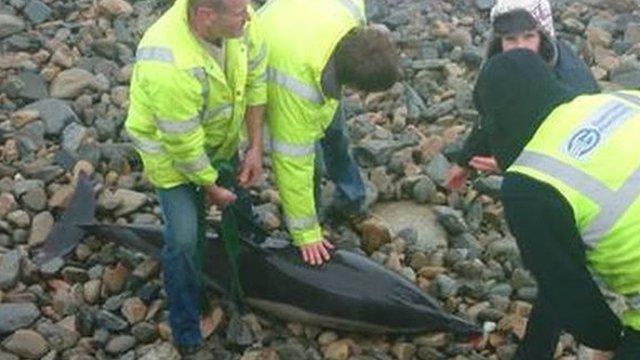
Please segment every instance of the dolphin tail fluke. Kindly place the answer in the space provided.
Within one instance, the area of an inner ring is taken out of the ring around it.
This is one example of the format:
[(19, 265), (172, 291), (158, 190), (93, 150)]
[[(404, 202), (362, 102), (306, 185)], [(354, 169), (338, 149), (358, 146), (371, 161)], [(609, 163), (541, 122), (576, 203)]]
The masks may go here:
[(483, 335), (483, 331), (481, 327), (477, 324), (471, 322), (448, 313), (443, 313), (444, 317), (442, 320), (444, 321), (444, 327), (454, 335), (457, 339), (464, 340), (472, 340), (478, 337)]
[(142, 253), (146, 255), (159, 260), (163, 246), (163, 234), (162, 227), (158, 225), (117, 225), (92, 223), (90, 224), (81, 224), (77, 225), (90, 234), (95, 235), (117, 244), (125, 248), (131, 249)]
[(62, 257), (68, 254), (78, 245), (85, 235), (85, 231), (77, 224), (85, 224), (92, 223), (94, 219), (96, 207), (96, 202), (94, 197), (92, 184), (88, 175), (81, 171), (78, 175), (77, 185), (75, 191), (61, 217), (55, 224), (49, 233), (39, 253), (35, 259), (36, 264), (41, 265), (52, 259), (58, 257)]

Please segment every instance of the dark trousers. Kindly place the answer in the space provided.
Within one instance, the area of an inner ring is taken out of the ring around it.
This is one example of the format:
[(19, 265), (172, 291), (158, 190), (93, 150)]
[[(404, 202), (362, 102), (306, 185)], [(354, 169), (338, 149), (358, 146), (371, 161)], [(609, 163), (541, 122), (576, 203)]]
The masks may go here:
[(346, 117), (342, 103), (341, 103), (336, 112), (331, 124), (327, 129), (316, 151), (316, 207), (320, 207), (318, 193), (322, 174), (326, 174), (329, 179), (335, 184), (336, 188), (333, 201), (334, 208), (339, 208), (346, 214), (359, 214), (363, 209), (365, 198), (365, 186), (361, 176), (358, 164), (356, 163), (349, 150), (350, 143), (346, 128)]
[[(609, 307), (587, 268), (585, 249), (583, 242), (575, 223), (572, 208), (560, 193), (548, 185), (522, 175), (507, 173), (502, 186), (502, 198), (508, 224), (517, 241), (525, 267), (531, 271), (538, 283), (538, 296), (530, 317), (525, 337), (518, 351), (517, 359), (552, 359), (560, 332), (564, 330), (572, 334), (578, 341), (594, 349), (607, 350), (615, 350), (620, 343), (622, 328), (620, 321)], [(618, 359), (632, 359), (626, 356)]]
[[(204, 220), (204, 195), (199, 187), (188, 183), (168, 189), (157, 189), (158, 196), (163, 213), (165, 223), (164, 238), (165, 243), (162, 254), (163, 275), (173, 339), (176, 344), (182, 346), (193, 346), (201, 343), (200, 322), (201, 310), (207, 306), (203, 302), (207, 294), (199, 281), (201, 268), (203, 243), (206, 224)], [(239, 161), (235, 159), (228, 162), (222, 162), (215, 164), (219, 173), (218, 184), (231, 190), (238, 196), (234, 206), (239, 214), (238, 225), (241, 234), (248, 238), (258, 236), (254, 229), (255, 217), (248, 192), (238, 187), (235, 176)]]

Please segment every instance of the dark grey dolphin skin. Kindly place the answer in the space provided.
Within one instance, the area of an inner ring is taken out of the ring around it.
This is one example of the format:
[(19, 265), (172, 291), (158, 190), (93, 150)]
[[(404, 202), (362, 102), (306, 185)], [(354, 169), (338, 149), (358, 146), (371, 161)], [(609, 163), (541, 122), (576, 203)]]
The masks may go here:
[[(410, 281), (363, 256), (344, 250), (335, 250), (331, 261), (319, 267), (308, 266), (301, 261), (298, 251), (286, 241), (270, 238), (259, 244), (243, 238), (241, 242), (241, 251), (238, 261), (239, 272), (246, 303), (255, 308), (284, 319), (343, 330), (371, 333), (406, 334), (436, 331), (449, 331), (461, 337), (474, 338), (482, 333), (478, 326), (449, 314)], [(75, 222), (86, 232), (134, 249), (153, 257), (159, 257), (162, 246), (162, 228), (158, 226), (125, 226), (101, 224), (88, 224), (84, 215), (80, 218), (85, 224)], [(208, 233), (205, 250), (207, 262), (203, 268), (207, 284), (222, 292), (229, 288), (232, 277), (223, 241), (213, 233)], [(91, 188), (80, 184), (73, 200), (85, 202), (93, 202), (93, 193), (86, 193), (78, 197), (78, 191), (85, 191)], [(47, 243), (60, 241), (60, 235), (53, 231), (47, 239)], [(62, 216), (68, 229), (75, 220), (72, 216)], [(46, 244), (43, 250), (60, 248)], [(50, 253), (45, 258), (64, 255)], [(68, 245), (63, 250), (67, 253)]]

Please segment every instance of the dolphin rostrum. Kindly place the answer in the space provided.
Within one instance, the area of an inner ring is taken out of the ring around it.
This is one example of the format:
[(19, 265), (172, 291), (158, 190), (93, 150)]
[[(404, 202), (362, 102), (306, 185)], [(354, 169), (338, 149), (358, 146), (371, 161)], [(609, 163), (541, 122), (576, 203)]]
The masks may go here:
[[(241, 285), (246, 303), (255, 308), (283, 319), (342, 330), (372, 333), (406, 334), (436, 331), (449, 331), (459, 336), (471, 338), (482, 334), (479, 326), (447, 313), (431, 298), (422, 292), (415, 284), (364, 256), (345, 250), (338, 250), (333, 253), (331, 261), (319, 267), (311, 267), (302, 262), (296, 248), (287, 241), (270, 237), (260, 244), (244, 237), (240, 241), (241, 248), (238, 264)], [(40, 262), (69, 253), (85, 234), (93, 234), (123, 246), (137, 250), (153, 257), (159, 258), (163, 244), (162, 228), (158, 226), (127, 226), (95, 223), (88, 221), (88, 214), (77, 211), (81, 203), (85, 209), (95, 209), (93, 193), (87, 177), (81, 175), (75, 193), (65, 213), (49, 235), (41, 253)], [(209, 286), (224, 293), (230, 286), (233, 277), (230, 271), (224, 243), (215, 233), (208, 233), (205, 247), (206, 263), (203, 267), (204, 278)], [(65, 237), (64, 246), (55, 246)]]

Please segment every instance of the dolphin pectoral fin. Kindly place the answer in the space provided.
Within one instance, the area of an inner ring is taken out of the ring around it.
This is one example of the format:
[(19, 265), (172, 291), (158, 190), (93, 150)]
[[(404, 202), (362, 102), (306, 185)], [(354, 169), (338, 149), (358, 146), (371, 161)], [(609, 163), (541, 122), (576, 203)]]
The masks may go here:
[(43, 245), (35, 259), (36, 264), (41, 265), (54, 258), (67, 256), (78, 245), (85, 235), (85, 230), (76, 225), (81, 224), (93, 223), (95, 214), (96, 202), (93, 193), (93, 187), (88, 175), (83, 172), (80, 172), (74, 193), (67, 207), (60, 218), (55, 224), (47, 236)]

